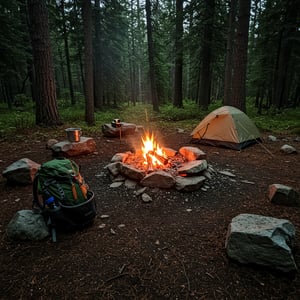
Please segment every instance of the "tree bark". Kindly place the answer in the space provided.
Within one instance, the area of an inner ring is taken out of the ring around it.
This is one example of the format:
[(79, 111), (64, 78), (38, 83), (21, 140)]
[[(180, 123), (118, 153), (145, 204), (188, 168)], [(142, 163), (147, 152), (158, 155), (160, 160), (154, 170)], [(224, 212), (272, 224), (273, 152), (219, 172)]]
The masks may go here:
[(84, 38), (84, 49), (85, 65), (84, 63), (85, 69), (85, 102), (86, 100), (85, 109), (85, 119), (88, 125), (92, 126), (95, 124), (94, 111), (94, 93), (93, 70), (93, 61), (92, 38), (92, 15), (91, 0), (84, 0), (82, 10), (83, 16)]
[(153, 39), (152, 34), (151, 10), (151, 7), (150, 0), (146, 0), (146, 10), (147, 28), (148, 48), (149, 71), (150, 81), (151, 94), (153, 109), (154, 111), (159, 112), (159, 106), (157, 93), (156, 80), (155, 72), (154, 55)]
[(63, 31), (64, 47), (66, 59), (67, 66), (67, 70), (69, 87), (71, 102), (72, 105), (75, 105), (75, 101), (73, 84), (71, 68), (70, 57), (69, 45), (67, 28), (66, 23), (65, 13), (65, 9), (64, 0), (61, 0), (61, 7), (60, 7), (63, 21), (62, 19), (63, 25), (62, 23), (63, 29), (62, 27)]
[(27, 4), (30, 22), (30, 31), (33, 53), (35, 73), (34, 90), (33, 97), (36, 104), (36, 125), (52, 126), (61, 125), (62, 123), (59, 116), (57, 105), (56, 90), (53, 67), (52, 58), (48, 22), (48, 14), (45, 0), (28, 0)]
[(243, 111), (246, 112), (246, 81), (247, 61), (248, 39), (248, 34), (250, 14), (251, 0), (239, 0), (239, 8), (238, 23), (236, 41), (236, 45), (234, 53), (234, 64), (232, 83), (232, 99), (230, 104)]
[(237, 0), (231, 0), (230, 3), (230, 8), (228, 22), (227, 44), (226, 51), (225, 75), (224, 80), (224, 102), (223, 100), (224, 105), (229, 105), (231, 102), (232, 80), (232, 69), (233, 55), (234, 35), (236, 23), (235, 20), (237, 8)]
[(136, 36), (134, 28), (135, 24), (134, 19), (134, 15), (133, 0), (131, 0), (130, 3), (130, 26), (129, 24), (130, 37), (128, 40), (128, 55), (129, 59), (128, 64), (129, 64), (130, 84), (130, 101), (134, 106), (136, 105), (137, 97), (137, 63), (139, 59), (139, 57), (137, 53), (136, 40)]
[(181, 108), (183, 107), (182, 81), (183, 75), (182, 77), (183, 67), (183, 45), (182, 41), (183, 35), (183, 0), (176, 0), (176, 21), (175, 44), (175, 68), (174, 91), (174, 99), (173, 103), (174, 107)]
[(298, 13), (300, 6), (298, 1), (289, 1), (290, 3), (286, 6), (287, 11), (286, 12), (284, 26), (280, 35), (277, 66), (275, 72), (275, 81), (273, 97), (272, 102), (276, 108), (281, 108), (287, 105), (288, 99), (289, 99), (290, 89), (291, 74), (293, 73), (293, 69), (290, 65), (291, 59), (291, 55), (297, 33), (297, 19)]
[(212, 50), (213, 30), (215, 7), (215, 0), (205, 0), (205, 15), (207, 19), (206, 23), (204, 26), (203, 42), (202, 44), (201, 55), (200, 53), (202, 64), (201, 62), (200, 85), (198, 104), (204, 109), (207, 110), (210, 102), (211, 88), (211, 72)]
[(95, 78), (95, 82), (98, 82), (95, 86), (95, 107), (98, 109), (102, 109), (103, 105), (103, 89), (102, 68), (102, 63), (101, 42), (101, 25), (100, 6), (100, 2), (101, 1), (97, 0), (95, 2), (95, 56), (94, 54), (95, 70), (94, 74)]

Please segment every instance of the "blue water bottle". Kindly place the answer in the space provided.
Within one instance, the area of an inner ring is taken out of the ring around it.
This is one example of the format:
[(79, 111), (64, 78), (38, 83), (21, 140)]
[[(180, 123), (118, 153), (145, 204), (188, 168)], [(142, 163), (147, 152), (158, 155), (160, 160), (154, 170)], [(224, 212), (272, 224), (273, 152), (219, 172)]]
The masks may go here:
[(45, 203), (48, 207), (52, 209), (56, 208), (55, 201), (54, 197), (52, 196), (50, 196), (45, 202)]

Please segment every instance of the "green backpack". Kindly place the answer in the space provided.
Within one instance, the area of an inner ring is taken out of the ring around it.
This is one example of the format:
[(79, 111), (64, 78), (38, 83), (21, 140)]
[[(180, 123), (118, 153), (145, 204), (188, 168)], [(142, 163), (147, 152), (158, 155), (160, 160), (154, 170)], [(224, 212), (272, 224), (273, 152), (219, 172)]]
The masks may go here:
[(49, 199), (54, 200), (55, 205), (73, 206), (86, 201), (87, 197), (88, 187), (80, 173), (78, 165), (74, 161), (62, 158), (64, 159), (54, 159), (41, 165), (35, 177), (34, 188), (34, 192), (43, 197), (42, 200), (36, 199), (38, 201), (37, 206), (43, 207), (48, 204)]
[(94, 193), (90, 191), (88, 187), (80, 173), (79, 167), (74, 161), (64, 158), (56, 158), (41, 165), (36, 174), (33, 184), (33, 210), (41, 213), (44, 217), (52, 232), (52, 237), (55, 242), (56, 238), (56, 229), (67, 231), (79, 229), (92, 224), (97, 213), (97, 209), (94, 197)]

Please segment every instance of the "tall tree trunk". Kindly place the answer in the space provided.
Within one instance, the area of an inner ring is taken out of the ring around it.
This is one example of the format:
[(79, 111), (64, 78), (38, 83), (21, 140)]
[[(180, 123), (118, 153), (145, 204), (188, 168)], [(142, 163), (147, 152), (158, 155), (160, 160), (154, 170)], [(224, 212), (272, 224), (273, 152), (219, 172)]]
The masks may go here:
[(210, 102), (211, 86), (211, 71), (212, 51), (213, 29), (215, 9), (215, 0), (205, 0), (205, 15), (207, 19), (204, 28), (203, 40), (201, 52), (200, 57), (201, 55), (201, 63), (200, 86), (198, 103), (203, 109), (207, 110)]
[(100, 2), (101, 1), (97, 0), (95, 2), (95, 52), (94, 59), (95, 65), (94, 63), (95, 69), (94, 75), (95, 77), (95, 82), (98, 82), (95, 86), (95, 107), (98, 109), (102, 109), (103, 105), (103, 90), (102, 67), (102, 63), (101, 42), (101, 23), (100, 6)]
[(233, 57), (234, 35), (236, 23), (235, 20), (237, 8), (237, 0), (231, 0), (230, 3), (230, 8), (228, 22), (227, 44), (226, 51), (225, 75), (224, 78), (224, 105), (229, 105), (231, 102), (232, 80), (232, 67)]
[(85, 109), (85, 119), (88, 125), (95, 125), (94, 110), (94, 94), (93, 71), (93, 62), (92, 39), (92, 15), (91, 0), (84, 0), (82, 10), (83, 16), (84, 38), (84, 49), (85, 65), (84, 63), (85, 69), (85, 102), (86, 100)]
[(134, 11), (133, 4), (133, 0), (131, 0), (130, 3), (131, 8), (130, 12), (131, 16), (130, 29), (131, 33), (130, 34), (130, 38), (128, 41), (129, 64), (130, 76), (130, 89), (131, 101), (135, 107), (136, 104), (137, 96), (137, 58), (139, 58), (137, 54), (135, 39), (136, 40), (134, 29), (134, 20), (133, 15)]
[(178, 108), (182, 108), (183, 106), (182, 81), (183, 75), (182, 77), (183, 67), (183, 44), (182, 40), (183, 36), (183, 0), (176, 0), (176, 20), (175, 43), (175, 68), (174, 91), (174, 98), (173, 105)]
[(61, 8), (60, 6), (62, 16), (63, 28), (63, 34), (64, 44), (65, 54), (67, 66), (67, 70), (69, 87), (70, 96), (72, 105), (75, 105), (75, 101), (73, 84), (71, 68), (70, 59), (68, 36), (67, 28), (66, 26), (65, 9), (64, 0), (61, 0)]
[[(143, 54), (142, 56), (143, 48), (143, 35), (139, 30), (138, 37), (138, 48), (137, 46), (138, 55), (137, 78), (138, 76), (137, 83), (137, 100), (139, 101), (143, 101), (144, 99), (142, 92), (142, 68)], [(140, 5), (140, 1), (138, 0), (137, 1), (137, 23), (140, 31), (141, 26), (141, 15), (140, 11), (141, 11)]]
[(236, 107), (245, 112), (246, 112), (246, 81), (247, 61), (248, 39), (248, 34), (251, 4), (251, 0), (239, 0), (239, 6), (238, 23), (236, 41), (236, 45), (234, 53), (234, 66), (232, 82), (232, 98), (231, 105)]
[(300, 8), (299, 1), (291, 0), (286, 7), (285, 24), (283, 28), (280, 36), (278, 61), (276, 70), (275, 83), (272, 103), (278, 108), (282, 108), (287, 104), (289, 96), (290, 88), (289, 81), (290, 83), (292, 71), (290, 67), (291, 55), (293, 46), (296, 39), (297, 27), (297, 20), (298, 12)]
[(31, 37), (34, 61), (35, 73), (34, 91), (33, 96), (35, 98), (36, 108), (36, 125), (52, 126), (61, 125), (62, 123), (59, 116), (57, 105), (56, 91), (52, 59), (50, 40), (48, 22), (48, 14), (45, 0), (28, 0), (27, 3), (30, 22), (30, 33)]
[(159, 106), (157, 93), (156, 80), (155, 72), (154, 55), (154, 51), (152, 33), (151, 11), (151, 7), (150, 0), (146, 0), (146, 10), (147, 28), (148, 48), (149, 71), (150, 81), (151, 94), (153, 109), (154, 111), (159, 112)]

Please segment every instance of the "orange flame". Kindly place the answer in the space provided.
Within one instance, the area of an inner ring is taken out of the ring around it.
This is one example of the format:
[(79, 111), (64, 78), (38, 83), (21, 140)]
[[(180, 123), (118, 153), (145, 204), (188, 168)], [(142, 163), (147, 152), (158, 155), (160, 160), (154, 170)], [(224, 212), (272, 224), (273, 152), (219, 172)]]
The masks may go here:
[(163, 150), (154, 139), (154, 137), (153, 133), (151, 134), (147, 133), (144, 138), (143, 136), (142, 138), (143, 146), (141, 147), (143, 156), (145, 161), (144, 162), (145, 165), (149, 168), (153, 167), (158, 168), (164, 165), (164, 163), (155, 156), (166, 158), (166, 156)]

